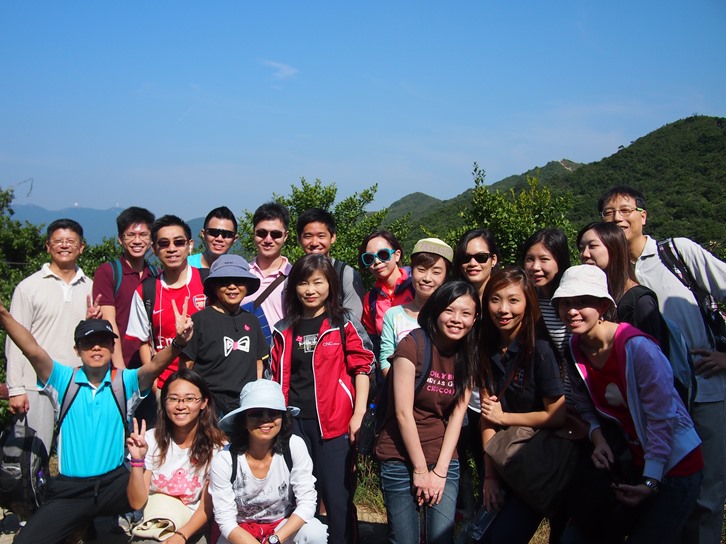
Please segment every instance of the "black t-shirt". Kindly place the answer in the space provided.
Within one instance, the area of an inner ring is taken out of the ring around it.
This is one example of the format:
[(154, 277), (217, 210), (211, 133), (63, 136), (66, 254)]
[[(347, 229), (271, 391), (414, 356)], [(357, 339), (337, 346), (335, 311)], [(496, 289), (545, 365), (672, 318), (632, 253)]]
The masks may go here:
[(324, 313), (317, 317), (309, 319), (301, 319), (293, 334), (293, 340), (291, 364), (290, 384), (288, 396), (288, 405), (300, 408), (299, 417), (305, 419), (317, 419), (317, 413), (315, 399), (314, 379), (312, 363), (313, 353), (317, 344), (319, 331), (326, 316)]
[(194, 370), (203, 377), (213, 394), (216, 402), (222, 405), (217, 407), (226, 413), (239, 406), (239, 394), (244, 385), (257, 379), (257, 360), (269, 358), (269, 349), (258, 320), (253, 314), (243, 311), (233, 316), (222, 313), (212, 307), (208, 307), (192, 316), (194, 331), (192, 338), (182, 352), (194, 362)]
[[(517, 370), (503, 397), (502, 406), (505, 411), (515, 413), (524, 413), (544, 410), (543, 397), (558, 397), (564, 394), (564, 389), (558, 361), (549, 342), (537, 339), (535, 347), (535, 357)], [(492, 372), (494, 380), (494, 390), (491, 394), (498, 395), (505, 383), (521, 349), (519, 343), (515, 340), (504, 354), (498, 353), (492, 357)]]

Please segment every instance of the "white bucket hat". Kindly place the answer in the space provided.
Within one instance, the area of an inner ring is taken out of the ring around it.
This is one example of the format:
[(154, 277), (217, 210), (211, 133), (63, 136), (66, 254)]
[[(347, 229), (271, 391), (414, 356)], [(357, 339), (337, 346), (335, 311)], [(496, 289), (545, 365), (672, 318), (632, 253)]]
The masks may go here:
[[(245, 385), (240, 394), (240, 407), (225, 415), (219, 422), (219, 427), (226, 432), (232, 432), (234, 425), (234, 421), (238, 415), (247, 410), (258, 408), (264, 408), (283, 412), (287, 410), (283, 393), (280, 384), (274, 381), (265, 379), (259, 379)], [(296, 415), (300, 412), (298, 408), (290, 407), (290, 411), (292, 415)]]
[(587, 296), (609, 300), (615, 308), (616, 304), (608, 290), (607, 277), (601, 269), (593, 265), (579, 265), (568, 268), (564, 273), (561, 278), (559, 286), (552, 297), (551, 304), (555, 307), (557, 299), (574, 297)]

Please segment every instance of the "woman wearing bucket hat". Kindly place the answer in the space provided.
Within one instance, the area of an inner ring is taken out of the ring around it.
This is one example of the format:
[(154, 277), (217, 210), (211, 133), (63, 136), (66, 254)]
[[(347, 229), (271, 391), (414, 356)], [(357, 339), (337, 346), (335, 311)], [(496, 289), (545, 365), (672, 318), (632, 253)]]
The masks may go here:
[(160, 408), (156, 428), (146, 431), (145, 422), (134, 419), (134, 431), (126, 441), (131, 458), (131, 473), (127, 489), (129, 504), (134, 508), (143, 508), (143, 521), (132, 529), (133, 543), (165, 541), (171, 544), (206, 543), (207, 507), (207, 486), (208, 472), (213, 453), (221, 449), (225, 438), (217, 426), (216, 417), (209, 404), (210, 392), (203, 379), (193, 370), (182, 368), (167, 379), (161, 391)]
[(253, 314), (240, 308), (243, 298), (259, 289), (260, 280), (250, 272), (248, 262), (239, 255), (225, 254), (215, 260), (204, 283), (204, 291), (211, 305), (192, 316), (195, 328), (195, 335), (182, 351), (180, 362), (197, 371), (207, 382), (212, 393), (213, 402), (218, 414), (222, 415), (235, 409), (238, 405), (239, 393), (246, 384), (262, 377), (264, 362), (269, 358), (269, 349), (258, 320)]
[(297, 410), (286, 408), (281, 386), (275, 382), (267, 380), (256, 380), (246, 385), (240, 395), (239, 407), (220, 420), (219, 426), (229, 434), (230, 444), (214, 456), (211, 469), (210, 493), (213, 499), (214, 517), (221, 533), (218, 543), (261, 543), (275, 544), (286, 542), (321, 544), (327, 542), (326, 527), (314, 517), (317, 498), (312, 460), (302, 439), (292, 433), (292, 413)]
[(699, 438), (683, 403), (674, 387), (671, 366), (657, 345), (644, 333), (626, 323), (617, 324), (603, 317), (616, 305), (609, 292), (605, 273), (595, 266), (581, 265), (567, 269), (551, 302), (572, 334), (570, 345), (570, 360), (573, 395), (578, 411), (590, 426), (590, 438), (593, 444), (591, 459), (597, 471), (574, 479), (580, 489), (573, 490), (573, 518), (562, 539), (568, 542), (623, 542), (627, 534), (629, 543), (674, 542), (695, 504), (700, 484), (703, 464)]

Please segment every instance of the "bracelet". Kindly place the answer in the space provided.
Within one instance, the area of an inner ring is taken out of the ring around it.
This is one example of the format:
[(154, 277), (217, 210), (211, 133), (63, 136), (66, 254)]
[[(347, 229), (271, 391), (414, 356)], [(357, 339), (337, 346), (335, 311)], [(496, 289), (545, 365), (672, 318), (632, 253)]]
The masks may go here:
[(186, 345), (182, 345), (177, 342), (176, 338), (173, 338), (171, 344), (172, 348), (175, 349), (182, 350), (185, 346)]
[(413, 474), (424, 474), (428, 473), (428, 470), (422, 471), (415, 471), (414, 469)]
[(186, 543), (188, 539), (187, 538), (183, 533), (179, 531), (175, 531), (173, 534), (179, 535), (184, 541)]
[(435, 470), (435, 468), (432, 468), (430, 472), (434, 474), (436, 476), (443, 479), (446, 479), (446, 476), (439, 475)]

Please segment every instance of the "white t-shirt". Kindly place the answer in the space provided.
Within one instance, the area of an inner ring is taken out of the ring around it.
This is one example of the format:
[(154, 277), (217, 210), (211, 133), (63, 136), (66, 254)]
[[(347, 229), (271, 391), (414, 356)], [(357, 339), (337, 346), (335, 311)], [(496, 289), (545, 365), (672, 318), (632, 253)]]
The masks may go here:
[(145, 468), (152, 472), (150, 488), (150, 493), (161, 493), (178, 498), (188, 507), (193, 510), (197, 510), (201, 497), (201, 493), (209, 471), (209, 465), (200, 468), (192, 465), (189, 455), (191, 449), (182, 449), (171, 440), (164, 462), (160, 465), (159, 448), (156, 442), (153, 429), (146, 431), (145, 437), (149, 447), (145, 460)]

